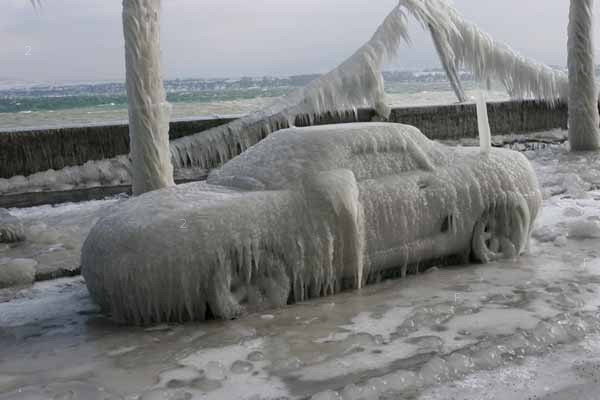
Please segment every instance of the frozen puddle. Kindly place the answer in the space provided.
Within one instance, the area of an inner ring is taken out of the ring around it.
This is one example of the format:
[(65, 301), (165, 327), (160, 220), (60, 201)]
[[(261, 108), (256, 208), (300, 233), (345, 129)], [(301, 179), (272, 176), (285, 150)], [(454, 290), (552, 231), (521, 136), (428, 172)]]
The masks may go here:
[[(225, 322), (220, 321), (138, 328), (116, 325), (102, 316), (90, 299), (81, 276), (40, 282), (28, 288), (0, 290), (0, 400), (9, 399), (305, 399), (440, 399), (597, 399), (600, 372), (600, 192), (592, 191), (598, 178), (590, 172), (577, 182), (569, 175), (599, 163), (585, 158), (570, 158), (562, 164), (552, 160), (565, 156), (562, 150), (548, 149), (532, 158), (547, 195), (528, 254), (516, 261), (435, 269), (403, 280), (387, 281), (364, 289)], [(0, 247), (0, 258), (32, 258), (42, 265), (77, 267), (80, 244), (92, 223), (116, 200), (15, 211), (34, 238), (29, 243)]]

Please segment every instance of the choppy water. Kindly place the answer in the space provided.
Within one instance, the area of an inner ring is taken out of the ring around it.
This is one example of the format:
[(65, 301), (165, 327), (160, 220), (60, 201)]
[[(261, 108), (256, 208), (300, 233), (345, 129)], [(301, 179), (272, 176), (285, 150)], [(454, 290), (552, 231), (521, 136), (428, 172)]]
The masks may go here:
[[(115, 83), (101, 83), (58, 86), (40, 86), (0, 88), (0, 130), (10, 130), (41, 127), (72, 126), (121, 122), (127, 121), (127, 100), (123, 85)], [(173, 106), (172, 118), (177, 119), (223, 115), (239, 115), (248, 113), (262, 108), (310, 80), (311, 76), (293, 80), (284, 80), (238, 81), (209, 81), (195, 80), (167, 82), (168, 99)], [(387, 82), (387, 89), (390, 103), (394, 106), (412, 106), (455, 103), (456, 99), (447, 82)], [(502, 100), (507, 98), (503, 91), (489, 92), (489, 100)], [(465, 82), (467, 90), (476, 88), (475, 82)]]

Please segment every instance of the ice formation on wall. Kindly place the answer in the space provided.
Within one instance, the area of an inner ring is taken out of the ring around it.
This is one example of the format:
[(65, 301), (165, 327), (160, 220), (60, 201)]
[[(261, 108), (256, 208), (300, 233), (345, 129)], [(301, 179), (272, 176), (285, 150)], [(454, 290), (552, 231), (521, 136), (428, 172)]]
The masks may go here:
[(59, 170), (49, 170), (25, 176), (18, 175), (8, 179), (0, 178), (0, 194), (9, 194), (50, 190), (68, 190), (105, 185), (114, 186), (129, 184), (131, 183), (131, 162), (127, 156), (119, 156), (109, 159), (94, 161), (89, 161), (82, 165), (65, 167)]
[(569, 141), (572, 150), (595, 150), (600, 149), (600, 135), (598, 129), (600, 122), (598, 110), (598, 92), (595, 75), (593, 32), (593, 0), (570, 0), (570, 7), (568, 33), (568, 58), (570, 91), (569, 102)]
[(160, 0), (123, 0), (123, 25), (125, 41), (126, 69), (126, 83), (128, 99), (130, 142), (130, 152), (132, 160), (132, 185), (134, 194), (140, 194), (152, 190), (174, 185), (172, 167), (169, 150), (169, 124), (170, 106), (167, 102), (161, 74), (160, 53)]
[(175, 320), (236, 317), (245, 307), (254, 310), (330, 294), (395, 274), (404, 275), (416, 264), (448, 255), (473, 255), (481, 261), (517, 256), (524, 248), (541, 201), (536, 177), (523, 154), (496, 148), (484, 156), (475, 148), (448, 147), (429, 140), (414, 127), (398, 124), (374, 123), (366, 124), (344, 124), (280, 130), (211, 174), (207, 182), (187, 184), (151, 192), (121, 203), (93, 227), (82, 249), (82, 272), (93, 298), (116, 319), (139, 323)]

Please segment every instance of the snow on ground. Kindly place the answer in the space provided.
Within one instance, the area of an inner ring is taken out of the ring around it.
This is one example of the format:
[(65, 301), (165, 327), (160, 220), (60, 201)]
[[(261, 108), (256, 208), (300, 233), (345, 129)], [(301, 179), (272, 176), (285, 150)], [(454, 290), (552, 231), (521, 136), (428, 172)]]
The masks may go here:
[[(570, 155), (559, 145), (528, 153), (544, 187), (546, 198), (527, 255), (513, 261), (430, 269), (426, 273), (292, 306), (235, 320), (140, 328), (119, 326), (100, 315), (89, 297), (81, 277), (59, 279), (24, 288), (0, 291), (0, 399), (228, 399), (313, 398), (320, 399), (547, 399), (594, 399), (600, 388), (600, 228), (600, 191), (595, 190), (600, 164), (598, 155)], [(22, 219), (33, 242), (0, 246), (0, 258), (31, 258), (40, 264), (56, 262), (72, 268), (77, 264), (79, 247), (94, 220), (120, 199), (9, 211)], [(61, 250), (49, 251), (61, 243)]]

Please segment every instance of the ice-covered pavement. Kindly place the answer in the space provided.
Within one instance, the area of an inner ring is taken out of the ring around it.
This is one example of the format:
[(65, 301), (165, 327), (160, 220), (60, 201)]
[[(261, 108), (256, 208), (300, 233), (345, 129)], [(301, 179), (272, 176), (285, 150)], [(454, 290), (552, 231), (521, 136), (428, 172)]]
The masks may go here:
[[(29, 288), (0, 291), (0, 399), (247, 399), (296, 398), (337, 399), (593, 399), (600, 389), (600, 191), (593, 191), (600, 158), (592, 155), (568, 155), (559, 147), (529, 153), (547, 196), (528, 254), (517, 260), (489, 264), (439, 268), (402, 280), (388, 281), (356, 291), (229, 321), (137, 328), (116, 325), (98, 313), (80, 277), (41, 282)], [(119, 200), (49, 208), (40, 208), (18, 211), (27, 227), (42, 223), (55, 231), (51, 240), (0, 248), (0, 257), (42, 257), (57, 242), (68, 242), (63, 251), (65, 263), (73, 263), (86, 229), (111, 204)], [(583, 180), (575, 181), (572, 174), (581, 174)]]
[[(26, 265), (34, 271), (37, 280), (43, 280), (75, 273), (79, 268), (80, 249), (86, 236), (91, 228), (104, 212), (111, 206), (124, 198), (114, 198), (114, 199), (56, 206), (44, 206), (20, 209), (11, 209), (10, 213), (22, 223), (24, 232), (27, 239), (22, 242), (7, 244), (0, 243), (0, 265), (7, 269)], [(0, 267), (0, 289), (7, 286), (7, 278)], [(0, 301), (10, 296), (10, 292), (0, 291)], [(29, 277), (22, 277), (21, 282), (26, 284)], [(3, 221), (0, 217), (0, 226)]]

